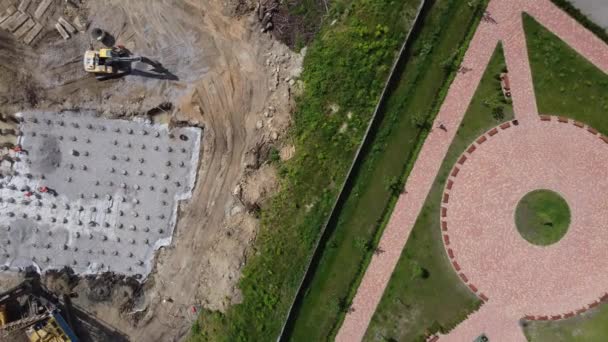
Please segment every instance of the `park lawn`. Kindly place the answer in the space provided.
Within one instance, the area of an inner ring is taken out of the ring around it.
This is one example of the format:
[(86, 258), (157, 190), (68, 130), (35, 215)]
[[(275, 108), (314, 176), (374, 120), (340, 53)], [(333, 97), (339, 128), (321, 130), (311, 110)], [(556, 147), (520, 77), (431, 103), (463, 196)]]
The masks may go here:
[[(529, 16), (525, 15), (524, 20), (528, 49), (538, 106), (541, 113), (563, 115), (586, 123), (597, 129), (602, 133), (608, 135), (608, 121), (606, 117), (608, 113), (608, 76)], [(602, 305), (592, 313), (554, 322), (529, 322), (524, 330), (529, 341), (605, 341), (608, 334), (608, 306)]]
[(371, 142), (372, 147), (364, 151), (364, 161), (358, 169), (356, 179), (345, 203), (338, 215), (337, 224), (327, 227), (332, 233), (323, 247), (323, 253), (318, 264), (310, 270), (314, 275), (301, 302), (297, 307), (286, 334), (293, 341), (315, 341), (330, 340), (336, 334), (376, 243), (376, 238), (385, 218), (390, 212), (392, 200), (397, 198), (401, 190), (407, 167), (415, 159), (422, 134), (429, 127), (419, 120), (432, 121), (437, 100), (450, 75), (456, 68), (454, 63), (462, 45), (468, 43), (466, 34), (476, 26), (480, 12), (486, 5), (479, 1), (474, 7), (463, 1), (447, 0), (436, 0), (427, 12), (421, 30), (416, 36), (405, 65), (401, 70), (399, 80), (390, 94), (381, 116), (381, 123)]
[(562, 115), (585, 123), (593, 127), (602, 133), (608, 135), (608, 76), (552, 33), (545, 28), (529, 15), (524, 15), (524, 26), (538, 107), (541, 114)]
[[(474, 140), (488, 130), (504, 121), (511, 120), (513, 116), (512, 106), (503, 99), (500, 87), (499, 75), (505, 68), (505, 62), (500, 44), (495, 51), (452, 143), (429, 195), (412, 231), (408, 241), (366, 334), (365, 341), (424, 341), (425, 335), (451, 329), (482, 304), (460, 280), (453, 270), (445, 253), (441, 239), (439, 216), (441, 197), (448, 174), (457, 159)], [(503, 115), (493, 114), (497, 107), (502, 107)]]
[(241, 302), (230, 307), (225, 313), (203, 311), (192, 329), (191, 341), (269, 341), (277, 339), (328, 217), (340, 191), (356, 152), (359, 147), (396, 55), (410, 27), (412, 15), (410, 2), (386, 0), (337, 0), (332, 3), (322, 28), (308, 48), (300, 78), (303, 86), (296, 99), (296, 108), (287, 142), (295, 146), (296, 154), (288, 162), (275, 161), (280, 177), (280, 189), (259, 211), (261, 221), (256, 240), (248, 254), (239, 284)]
[(551, 342), (603, 342), (607, 340), (608, 332), (608, 312), (606, 304), (596, 309), (588, 312), (582, 315), (573, 317), (565, 320), (541, 322), (539, 321), (529, 322), (524, 331), (528, 341)]
[(554, 191), (541, 189), (530, 192), (525, 195), (520, 201), (517, 206), (515, 214), (515, 221), (517, 229), (524, 239), (533, 244), (542, 246), (546, 246), (557, 242), (566, 234), (570, 221), (570, 210), (568, 205), (564, 199)]

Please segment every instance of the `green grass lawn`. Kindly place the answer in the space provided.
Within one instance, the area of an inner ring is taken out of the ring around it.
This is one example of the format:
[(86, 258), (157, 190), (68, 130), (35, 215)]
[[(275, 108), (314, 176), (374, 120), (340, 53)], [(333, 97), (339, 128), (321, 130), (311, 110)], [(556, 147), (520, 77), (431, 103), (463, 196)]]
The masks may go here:
[(324, 248), (321, 258), (301, 304), (295, 312), (293, 325), (287, 335), (292, 341), (315, 341), (330, 340), (337, 332), (361, 276), (374, 249), (376, 237), (393, 200), (397, 198), (408, 165), (416, 155), (421, 135), (428, 128), (419, 120), (431, 121), (441, 91), (454, 68), (454, 61), (469, 32), (474, 29), (479, 11), (486, 6), (482, 1), (473, 6), (463, 1), (447, 0), (436, 0), (425, 17), (422, 30), (416, 37), (405, 67), (401, 70), (400, 79), (391, 93), (383, 113), (382, 123), (374, 136), (373, 145), (364, 155), (364, 161), (357, 171), (357, 177), (347, 200), (338, 215), (337, 224), (329, 227), (333, 232)]
[[(541, 113), (564, 115), (586, 123), (594, 127), (604, 134), (608, 134), (608, 76), (529, 16), (524, 16), (524, 24), (538, 106)], [(555, 322), (530, 322), (525, 330), (528, 339), (532, 341), (550, 342), (559, 341), (606, 341), (608, 337), (608, 306), (603, 305), (591, 313), (581, 316)]]
[(541, 189), (530, 192), (523, 197), (518, 204), (515, 213), (515, 221), (517, 229), (524, 239), (533, 244), (543, 246), (549, 245), (555, 243), (561, 239), (566, 233), (570, 223), (570, 210), (568, 205), (564, 199), (560, 195), (553, 191)]
[(293, 121), (287, 142), (295, 146), (296, 154), (287, 162), (276, 161), (280, 177), (280, 190), (260, 209), (261, 223), (254, 243), (248, 254), (239, 284), (241, 303), (230, 307), (225, 313), (203, 311), (193, 328), (192, 341), (271, 341), (277, 338), (323, 228), (347, 174), (383, 88), (396, 55), (410, 27), (416, 8), (417, 1), (367, 0), (337, 0), (332, 2), (323, 27), (308, 48), (300, 78), (304, 85), (301, 94), (297, 95)]
[(608, 134), (608, 76), (528, 15), (524, 15), (524, 23), (535, 90), (540, 114), (561, 115), (575, 119), (590, 125), (604, 134)]
[(588, 312), (581, 316), (576, 316), (568, 319), (553, 322), (549, 321), (545, 322), (535, 322), (528, 324), (524, 331), (529, 341), (550, 342), (604, 342), (608, 340), (608, 310), (605, 304), (603, 306), (594, 310)]
[(439, 219), (439, 211), (442, 193), (449, 171), (460, 155), (478, 136), (502, 122), (513, 118), (512, 106), (503, 99), (500, 87), (499, 74), (506, 69), (501, 46), (498, 46), (493, 56), (460, 126), (408, 241), (366, 334), (365, 339), (369, 341), (423, 341), (426, 334), (452, 328), (480, 305), (480, 301), (463, 285), (453, 270), (445, 253), (441, 239)]

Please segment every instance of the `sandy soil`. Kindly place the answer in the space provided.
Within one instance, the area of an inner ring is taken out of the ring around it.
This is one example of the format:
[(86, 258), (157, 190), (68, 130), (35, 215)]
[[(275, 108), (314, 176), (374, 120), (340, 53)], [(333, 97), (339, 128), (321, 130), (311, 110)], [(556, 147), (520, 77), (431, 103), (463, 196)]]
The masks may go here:
[[(17, 42), (4, 31), (0, 31), (0, 112), (10, 113), (23, 109), (94, 109), (109, 117), (142, 115), (162, 112), (176, 125), (196, 125), (204, 129), (199, 174), (191, 200), (182, 203), (173, 243), (159, 252), (155, 269), (141, 288), (127, 279), (108, 276), (98, 279), (74, 279), (70, 277), (48, 276), (45, 283), (58, 292), (77, 292), (74, 303), (126, 334), (134, 341), (173, 341), (184, 337), (196, 316), (192, 309), (202, 307), (222, 311), (240, 298), (236, 285), (246, 260), (247, 249), (255, 238), (258, 224), (254, 214), (256, 206), (276, 189), (276, 173), (265, 163), (271, 144), (281, 150), (280, 139), (290, 122), (293, 80), (300, 72), (302, 57), (261, 32), (257, 18), (247, 15), (237, 18), (227, 17), (224, 3), (218, 1), (186, 0), (85, 1), (79, 9), (63, 8), (60, 1), (51, 16), (81, 16), (88, 19), (91, 27), (101, 27), (132, 52), (162, 63), (167, 73), (150, 73), (146, 65), (134, 65), (136, 73), (119, 79), (100, 82), (82, 70), (82, 54), (92, 42), (88, 33), (75, 34), (70, 40), (63, 40), (56, 31), (46, 28), (31, 48)], [(4, 276), (0, 280), (0, 288), (10, 287), (22, 275)]]

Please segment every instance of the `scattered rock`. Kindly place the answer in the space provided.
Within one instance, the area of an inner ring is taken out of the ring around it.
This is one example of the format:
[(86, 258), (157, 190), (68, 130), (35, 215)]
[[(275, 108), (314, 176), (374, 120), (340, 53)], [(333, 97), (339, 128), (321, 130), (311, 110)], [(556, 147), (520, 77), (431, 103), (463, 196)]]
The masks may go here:
[(293, 145), (289, 145), (282, 148), (279, 153), (281, 160), (286, 161), (291, 159), (295, 154), (295, 146)]

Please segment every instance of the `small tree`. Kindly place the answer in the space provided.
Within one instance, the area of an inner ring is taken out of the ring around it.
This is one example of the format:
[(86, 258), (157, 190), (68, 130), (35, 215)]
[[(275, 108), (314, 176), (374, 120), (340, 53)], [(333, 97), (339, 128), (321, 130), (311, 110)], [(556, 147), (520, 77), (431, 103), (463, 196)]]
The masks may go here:
[(489, 96), (483, 100), (483, 105), (487, 107), (492, 108), (499, 106), (500, 106), (501, 102), (497, 96)]
[(446, 73), (448, 74), (453, 71), (457, 69), (458, 69), (459, 65), (458, 64), (458, 51), (454, 51), (448, 58), (441, 63), (441, 66)]
[(414, 126), (420, 129), (426, 129), (430, 126), (427, 120), (427, 116), (423, 113), (417, 112), (411, 116), (411, 121)]
[(503, 121), (505, 116), (504, 112), (504, 108), (501, 106), (497, 106), (492, 109), (492, 115), (495, 120), (499, 121)]
[(391, 177), (385, 181), (386, 190), (390, 192), (394, 195), (397, 196), (403, 192), (403, 184), (398, 177), (392, 176), (394, 177)]

